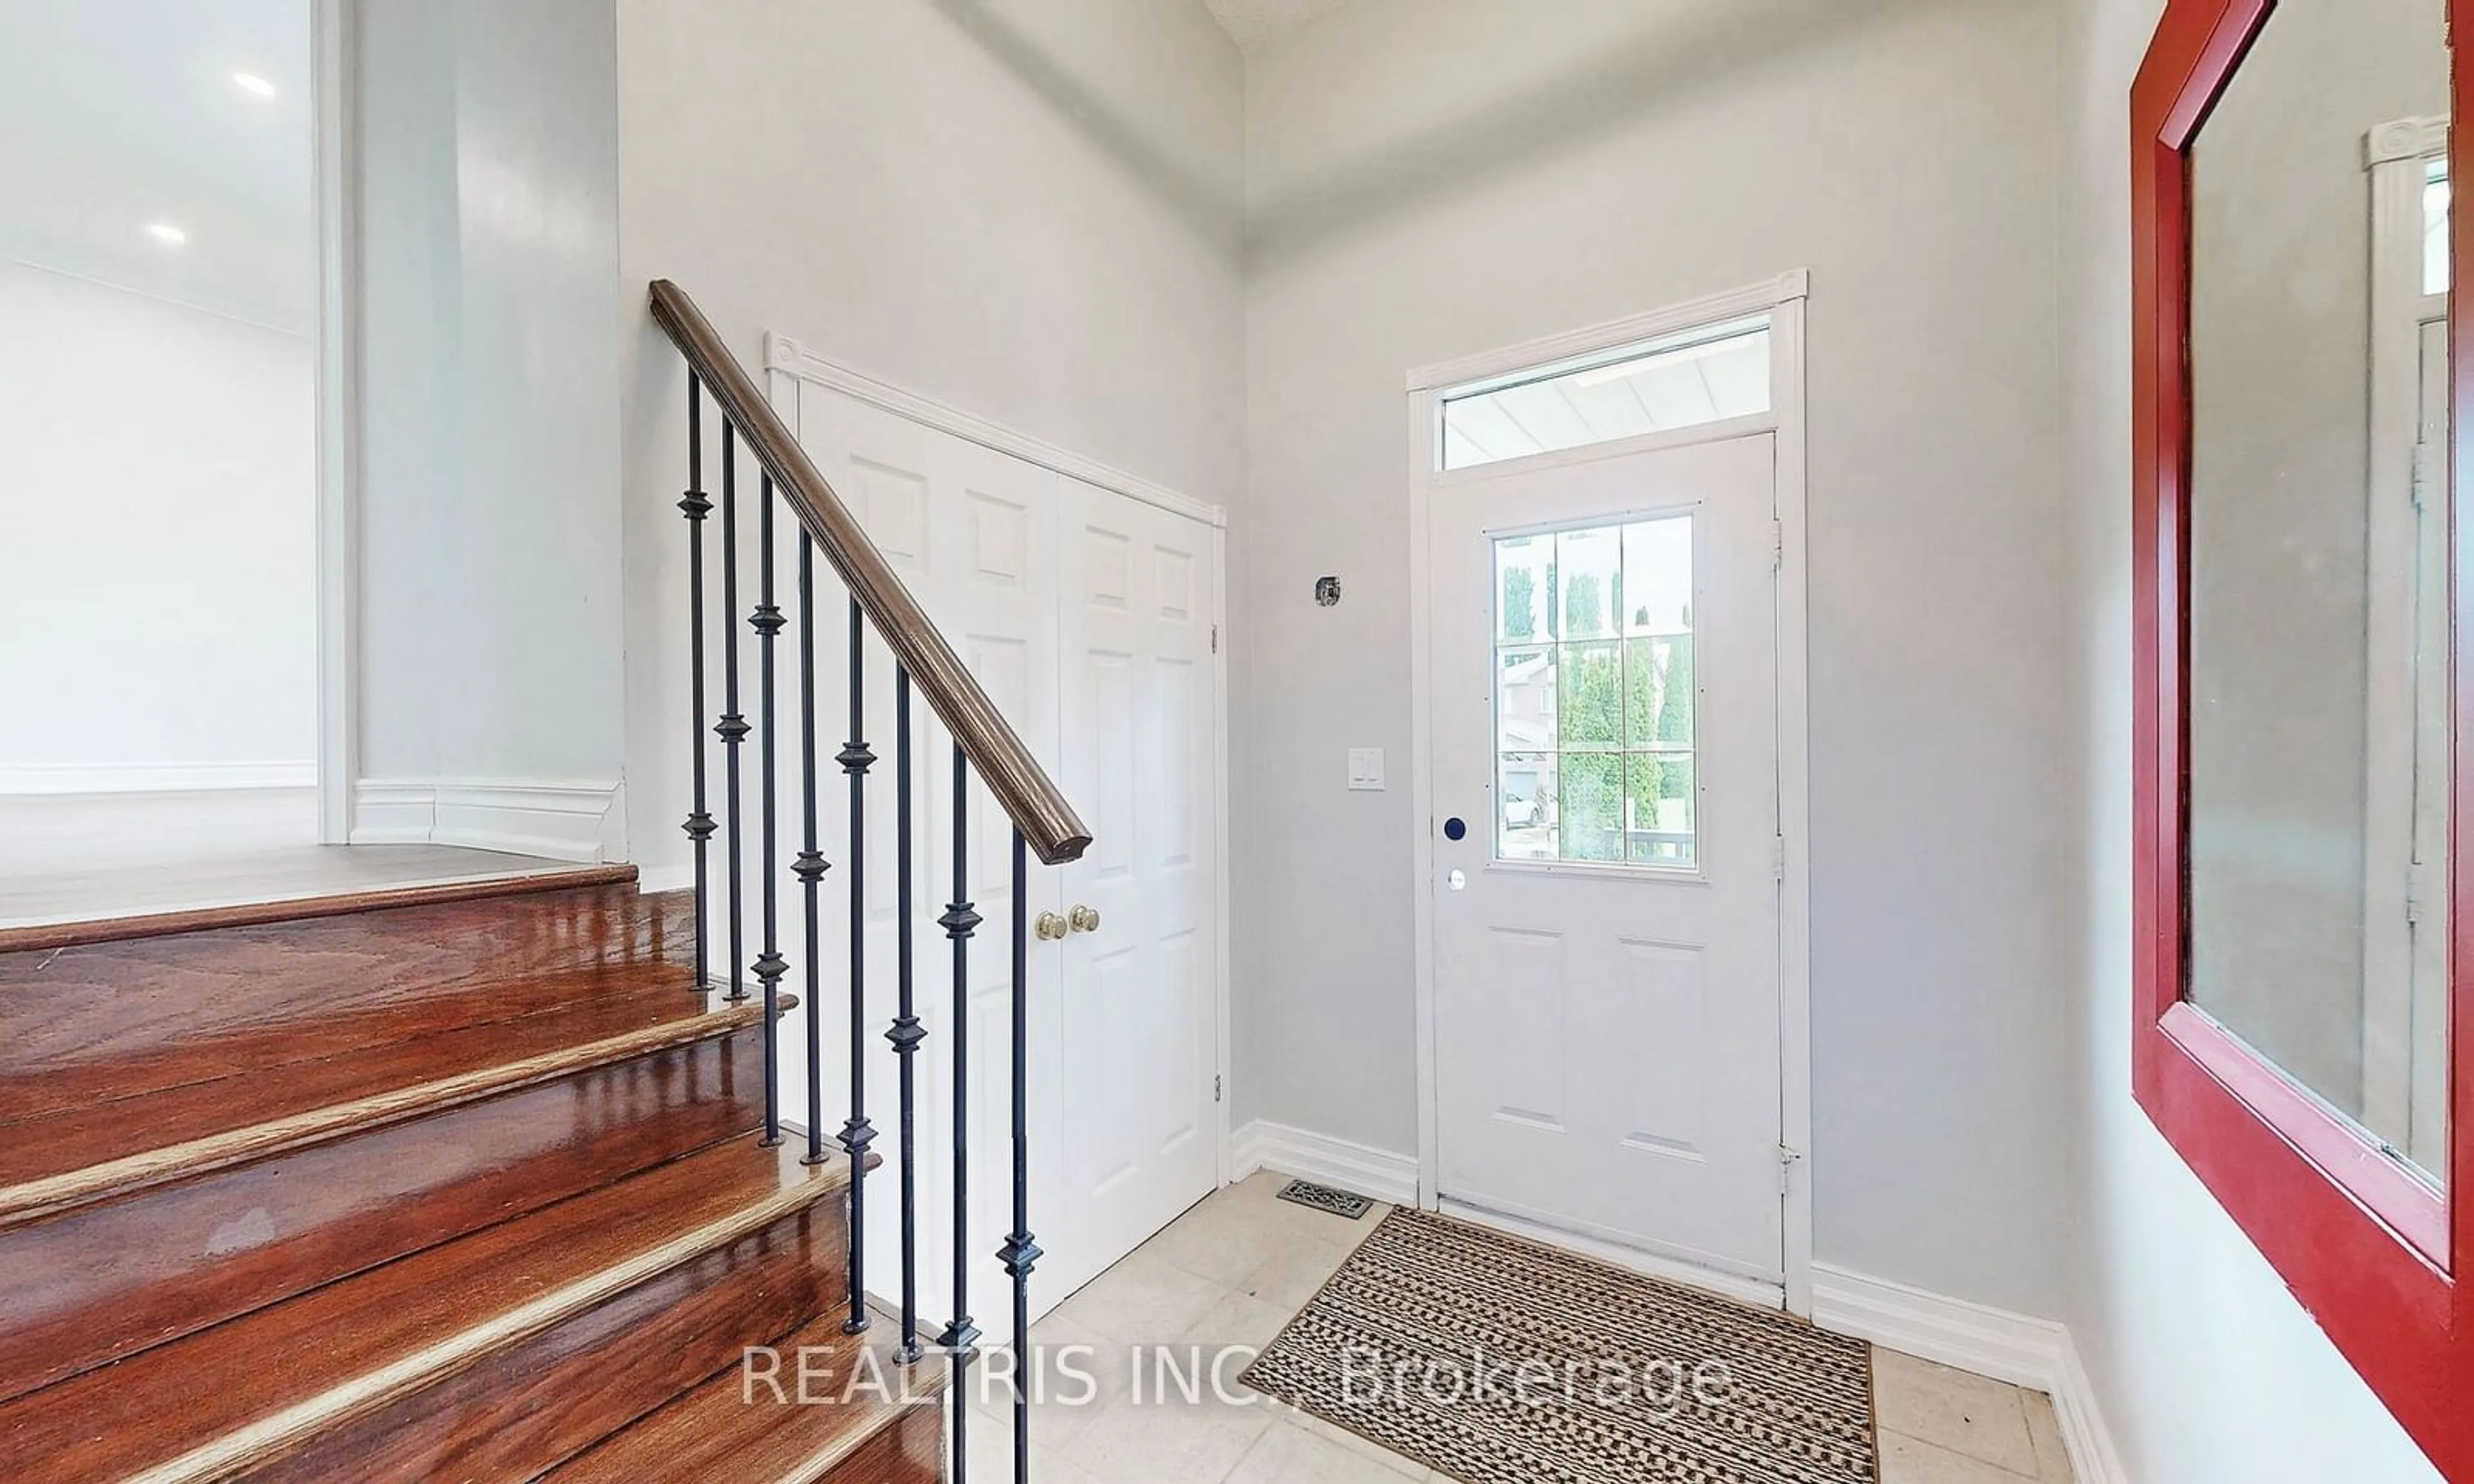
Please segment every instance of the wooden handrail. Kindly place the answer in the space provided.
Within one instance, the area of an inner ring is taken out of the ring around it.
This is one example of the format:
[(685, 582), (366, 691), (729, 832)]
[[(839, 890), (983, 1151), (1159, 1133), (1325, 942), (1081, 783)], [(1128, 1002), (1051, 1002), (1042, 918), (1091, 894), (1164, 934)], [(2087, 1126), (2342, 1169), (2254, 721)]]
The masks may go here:
[(690, 297), (671, 280), (651, 283), (651, 313), (739, 430), (810, 536), (813, 538), (934, 714), (940, 719), (1038, 859), (1052, 866), (1079, 859), (1091, 842), (1089, 833), (1063, 795), (944, 638)]

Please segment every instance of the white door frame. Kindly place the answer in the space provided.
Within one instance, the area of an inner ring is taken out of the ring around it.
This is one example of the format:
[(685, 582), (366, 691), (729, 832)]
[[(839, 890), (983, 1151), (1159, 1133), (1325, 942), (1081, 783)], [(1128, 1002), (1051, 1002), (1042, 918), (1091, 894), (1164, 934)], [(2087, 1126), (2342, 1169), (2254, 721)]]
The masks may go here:
[(332, 845), (349, 842), (352, 796), (359, 770), (359, 710), (355, 681), (362, 425), (357, 268), (360, 233), (357, 108), (352, 84), (358, 58), (352, 7), (343, 0), (315, 0), (311, 7), (313, 138), (312, 149), (319, 269), (316, 336), (317, 754), (315, 761), (320, 840)]
[[(1433, 660), (1429, 630), (1431, 494), (1437, 487), (1512, 472), (1770, 431), (1776, 435), (1778, 517), (1781, 523), (1777, 684), (1780, 833), (1785, 844), (1779, 916), (1784, 1293), (1787, 1311), (1808, 1318), (1812, 1313), (1807, 591), (1806, 305), (1809, 274), (1800, 269), (1744, 289), (1412, 371), (1407, 374), (1419, 1206), (1430, 1210), (1440, 1208), (1433, 909), (1434, 819), (1429, 706)], [(1445, 473), (1438, 469), (1438, 395), (1443, 389), (1765, 312), (1771, 316), (1772, 410), (1766, 414)]]
[(1232, 1087), (1229, 778), (1230, 769), (1227, 646), (1226, 511), (928, 396), (880, 380), (820, 354), (791, 337), (767, 332), (763, 347), (770, 400), (796, 431), (799, 427), (798, 390), (805, 383), (820, 386), (907, 419), (1203, 524), (1209, 530), (1209, 560), (1215, 582), (1212, 652), (1215, 699), (1213, 805), (1218, 815), (1216, 905), (1219, 929), (1212, 1013), (1215, 1029), (1215, 1184), (1226, 1185), (1231, 1174), (1230, 1093)]

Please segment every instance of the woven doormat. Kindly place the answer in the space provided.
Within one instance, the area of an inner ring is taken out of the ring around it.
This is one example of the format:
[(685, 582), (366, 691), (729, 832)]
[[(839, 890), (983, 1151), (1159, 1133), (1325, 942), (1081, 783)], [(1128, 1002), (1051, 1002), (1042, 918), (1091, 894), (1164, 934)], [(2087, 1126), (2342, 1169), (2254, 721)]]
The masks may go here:
[(1444, 1217), (1395, 1209), (1251, 1366), (1243, 1379), (1257, 1390), (1468, 1484), (1871, 1484), (1879, 1479), (1868, 1347), (1777, 1313), (1751, 1309)]

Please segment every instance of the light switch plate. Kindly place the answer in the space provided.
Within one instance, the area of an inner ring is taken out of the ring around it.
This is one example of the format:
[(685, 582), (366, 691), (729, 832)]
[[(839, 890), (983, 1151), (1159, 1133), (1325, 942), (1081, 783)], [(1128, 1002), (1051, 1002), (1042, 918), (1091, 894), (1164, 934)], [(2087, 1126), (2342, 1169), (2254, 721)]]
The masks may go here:
[(1353, 748), (1348, 751), (1348, 787), (1353, 791), (1380, 791), (1385, 789), (1385, 754), (1382, 748)]

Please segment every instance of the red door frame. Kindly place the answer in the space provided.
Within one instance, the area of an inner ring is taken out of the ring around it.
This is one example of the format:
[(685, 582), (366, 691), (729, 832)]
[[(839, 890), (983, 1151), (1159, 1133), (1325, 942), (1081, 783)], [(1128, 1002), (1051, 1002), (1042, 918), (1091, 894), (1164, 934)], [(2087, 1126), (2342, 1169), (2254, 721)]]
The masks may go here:
[[(2474, 1292), (2455, 1279), (2454, 1254), (2474, 1254), (2474, 1200), (2442, 1201), (2184, 1000), (2184, 846), (2187, 826), (2188, 500), (2190, 410), (2187, 358), (2190, 262), (2186, 148), (2277, 0), (2171, 0), (2132, 89), (2134, 335), (2134, 1084), (2139, 1104), (2446, 1476), (2474, 1482)], [(2456, 863), (2474, 859), (2474, 583), (2453, 583), (2455, 756), (2451, 1030), (2474, 1022), (2474, 889)], [(2474, 452), (2458, 433), (2474, 416), (2474, 317), (2452, 313), (2452, 487), (2474, 491)], [(2463, 1076), (2452, 1050), (2450, 1190), (2474, 1191), (2474, 1081)], [(2452, 240), (2474, 244), (2474, 188), (2454, 193)], [(2452, 531), (2453, 570), (2464, 567), (2471, 525)], [(2464, 118), (2465, 74), (2452, 76), (2452, 117)], [(2451, 24), (2474, 19), (2474, 0), (2448, 0)]]

